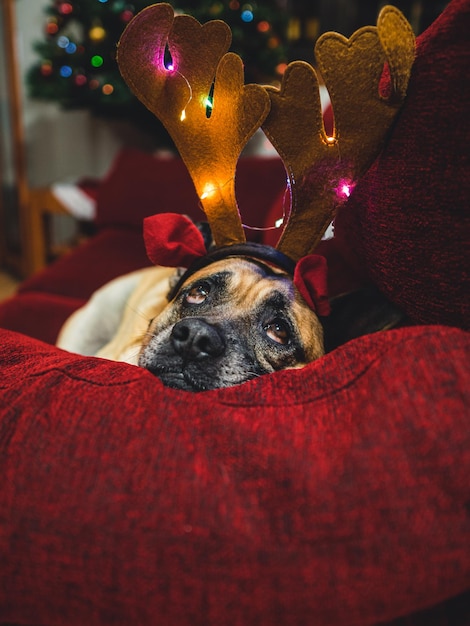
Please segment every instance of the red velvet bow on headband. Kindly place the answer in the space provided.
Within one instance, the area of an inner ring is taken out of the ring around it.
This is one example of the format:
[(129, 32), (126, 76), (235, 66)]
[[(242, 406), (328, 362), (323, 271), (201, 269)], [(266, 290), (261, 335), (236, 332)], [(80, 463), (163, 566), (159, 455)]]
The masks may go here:
[[(199, 230), (190, 219), (182, 215), (173, 213), (162, 213), (144, 219), (144, 240), (148, 257), (154, 264), (167, 267), (189, 267), (197, 258), (206, 256), (207, 252), (203, 238)], [(327, 288), (327, 271), (326, 260), (321, 256), (312, 254), (305, 256), (298, 261), (295, 267), (293, 282), (310, 308), (320, 316), (327, 316), (330, 311)]]

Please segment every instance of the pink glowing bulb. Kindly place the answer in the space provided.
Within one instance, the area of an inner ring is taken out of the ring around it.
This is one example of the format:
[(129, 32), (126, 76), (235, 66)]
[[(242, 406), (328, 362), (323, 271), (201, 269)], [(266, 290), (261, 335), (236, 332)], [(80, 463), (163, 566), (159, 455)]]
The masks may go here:
[(336, 189), (336, 193), (340, 198), (345, 199), (349, 198), (353, 189), (354, 185), (351, 183), (345, 180), (341, 181)]

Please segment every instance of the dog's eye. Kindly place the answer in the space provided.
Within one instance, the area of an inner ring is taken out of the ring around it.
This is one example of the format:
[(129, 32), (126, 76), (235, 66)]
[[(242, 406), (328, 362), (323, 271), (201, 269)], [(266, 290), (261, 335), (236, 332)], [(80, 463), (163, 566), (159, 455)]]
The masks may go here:
[(285, 345), (289, 342), (290, 335), (288, 325), (282, 319), (276, 318), (264, 326), (264, 330), (269, 338), (275, 342), (280, 344)]
[(198, 305), (203, 303), (207, 298), (209, 294), (210, 289), (208, 285), (204, 283), (202, 283), (193, 286), (186, 294), (184, 299), (185, 303), (193, 305)]

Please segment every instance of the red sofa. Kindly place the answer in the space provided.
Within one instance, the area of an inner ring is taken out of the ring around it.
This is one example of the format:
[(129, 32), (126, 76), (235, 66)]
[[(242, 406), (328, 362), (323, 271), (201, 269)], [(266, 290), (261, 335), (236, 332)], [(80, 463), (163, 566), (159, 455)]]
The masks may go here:
[[(109, 624), (219, 625), (412, 626), (469, 626), (470, 538), (469, 510), (470, 436), (468, 425), (470, 396), (468, 148), (468, 42), (470, 2), (455, 0), (420, 38), (407, 99), (384, 150), (338, 213), (334, 240), (320, 245), (329, 260), (331, 292), (372, 279), (411, 319), (408, 327), (355, 339), (301, 370), (279, 372), (232, 388), (194, 394), (166, 388), (148, 372), (126, 364), (68, 354), (51, 345), (63, 320), (99, 285), (118, 274), (146, 265), (140, 229), (145, 192), (151, 195), (153, 211), (178, 208), (188, 213), (198, 209), (183, 170), (172, 181), (169, 170), (154, 189), (160, 165), (146, 185), (142, 182), (143, 166), (121, 172), (119, 159), (100, 191), (97, 235), (81, 247), (23, 284), (18, 294), (0, 306), (0, 624), (58, 625)], [(261, 202), (263, 224), (272, 224), (280, 209), (272, 171), (263, 182), (257, 170), (255, 180), (240, 189), (251, 217)], [(269, 241), (273, 231), (255, 234)]]

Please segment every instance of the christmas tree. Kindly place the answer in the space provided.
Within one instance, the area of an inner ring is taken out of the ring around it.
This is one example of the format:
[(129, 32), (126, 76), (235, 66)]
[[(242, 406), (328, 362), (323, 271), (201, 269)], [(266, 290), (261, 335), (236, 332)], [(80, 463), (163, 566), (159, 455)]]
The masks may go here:
[[(46, 9), (43, 39), (34, 45), (39, 59), (29, 70), (27, 80), (30, 97), (58, 102), (63, 108), (85, 108), (97, 115), (127, 120), (153, 134), (162, 142), (164, 136), (160, 123), (138, 102), (122, 79), (115, 59), (116, 45), (124, 28), (134, 15), (154, 2), (138, 0), (76, 0), (55, 0)], [(273, 82), (281, 75), (286, 59), (286, 46), (287, 14), (271, 0), (243, 4), (236, 0), (224, 1), (204, 0), (170, 2), (176, 11), (192, 15), (202, 23), (214, 19), (223, 19), (232, 29), (232, 51), (240, 55), (245, 64), (245, 82)]]

